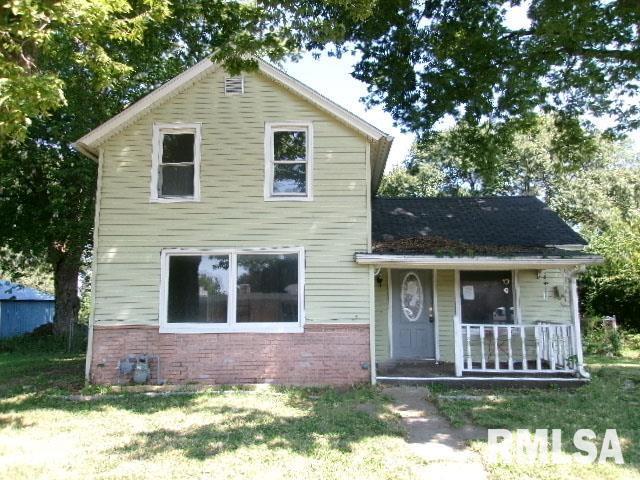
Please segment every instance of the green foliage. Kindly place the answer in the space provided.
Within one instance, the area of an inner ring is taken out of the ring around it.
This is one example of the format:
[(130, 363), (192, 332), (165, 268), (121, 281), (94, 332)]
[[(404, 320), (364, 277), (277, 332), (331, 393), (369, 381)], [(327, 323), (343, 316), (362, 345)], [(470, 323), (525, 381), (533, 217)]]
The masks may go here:
[(551, 206), (567, 220), (573, 224), (582, 226), (583, 233), (588, 236), (594, 236), (613, 227), (628, 230), (625, 224), (630, 222), (639, 215), (640, 203), (640, 165), (636, 159), (630, 158), (629, 149), (624, 146), (612, 144), (609, 148), (614, 149), (619, 148), (616, 156), (619, 160), (604, 168), (583, 168), (570, 178), (557, 184), (556, 193), (550, 202)]
[(34, 354), (32, 352), (45, 353), (83, 352), (85, 352), (87, 341), (86, 335), (75, 335), (71, 344), (65, 336), (51, 334), (50, 328), (41, 332), (37, 331), (32, 333), (6, 339), (0, 339), (0, 353), (8, 353), (24, 355)]
[[(24, 139), (32, 122), (70, 104), (69, 82), (74, 73), (85, 81), (90, 77), (88, 94), (98, 91), (102, 100), (113, 93), (118, 100), (119, 108), (179, 73), (183, 69), (208, 55), (224, 64), (232, 72), (257, 67), (250, 55), (258, 55), (275, 60), (297, 53), (306, 46), (313, 47), (344, 38), (345, 22), (353, 23), (364, 20), (372, 14), (375, 0), (311, 2), (303, 6), (294, 0), (255, 2), (220, 0), (139, 0), (68, 0), (57, 2), (42, 0), (8, 0), (0, 9), (0, 29), (3, 43), (0, 55), (0, 138), (11, 141)], [(86, 121), (87, 129), (105, 119), (100, 108), (96, 119), (91, 114)], [(156, 53), (152, 76), (148, 76), (149, 60)], [(124, 91), (119, 84), (125, 79), (133, 80)], [(335, 18), (338, 10), (343, 21)], [(53, 64), (48, 61), (57, 58)]]
[(0, 279), (6, 279), (22, 285), (44, 291), (52, 294), (54, 290), (51, 268), (46, 262), (42, 262), (34, 258), (28, 260), (18, 255), (14, 254), (5, 248), (0, 248)]
[(527, 123), (515, 122), (479, 125), (460, 123), (451, 129), (435, 135), (416, 145), (406, 163), (409, 173), (414, 174), (427, 165), (444, 177), (440, 182), (440, 192), (449, 195), (534, 195), (551, 198), (561, 185), (570, 184), (580, 172), (604, 166), (613, 162), (618, 152), (613, 143), (594, 132), (582, 129), (578, 123), (564, 118), (545, 115), (533, 118)]
[(59, 41), (61, 35), (74, 39), (77, 47), (69, 56), (69, 63), (75, 68), (86, 69), (94, 73), (96, 81), (107, 87), (113, 77), (132, 72), (132, 68), (110, 55), (104, 45), (113, 42), (129, 41), (139, 42), (147, 24), (165, 18), (168, 13), (168, 1), (143, 0), (136, 9), (127, 1), (115, 0), (71, 0), (62, 2), (10, 0), (0, 8), (0, 26), (2, 30), (3, 49), (0, 55), (0, 69), (3, 73), (0, 82), (0, 138), (23, 138), (33, 118), (65, 105), (64, 80), (58, 72), (47, 69), (44, 65), (43, 57), (60, 53), (61, 45)]
[(604, 2), (597, 0), (574, 2), (551, 0), (536, 0), (527, 5), (528, 24), (512, 27), (507, 23), (508, 7), (525, 5), (518, 0), (505, 3), (501, 0), (447, 0), (433, 1), (390, 0), (377, 3), (372, 16), (347, 26), (344, 50), (353, 46), (362, 55), (355, 67), (354, 76), (369, 85), (368, 104), (382, 104), (400, 124), (415, 132), (432, 135), (439, 121), (449, 116), (473, 125), (489, 120), (494, 124), (513, 119), (528, 121), (535, 111), (560, 112), (567, 118), (576, 118), (588, 113), (598, 116), (611, 113), (617, 120), (615, 131), (637, 127), (640, 122), (640, 110), (634, 101), (625, 102), (625, 96), (633, 97), (637, 93), (640, 70), (640, 45), (637, 25), (640, 20), (640, 11), (635, 3), (626, 1)]
[(597, 355), (601, 355), (621, 357), (623, 349), (623, 341), (624, 335), (619, 329), (615, 329), (609, 326), (604, 326), (599, 318), (589, 317), (586, 330), (584, 333), (583, 344), (585, 353)]
[(603, 264), (592, 267), (588, 270), (588, 274), (583, 281), (583, 290), (584, 301), (592, 312), (602, 315), (616, 315), (619, 321), (627, 327), (635, 329), (640, 328), (640, 214), (636, 213), (630, 220), (626, 221), (618, 217), (608, 225), (600, 230), (592, 230), (587, 233), (591, 250), (603, 256), (605, 260)]
[(415, 173), (411, 173), (404, 168), (400, 167), (396, 168), (384, 176), (379, 187), (378, 194), (383, 197), (420, 197), (437, 196), (442, 190), (442, 184), (444, 180), (444, 173), (432, 164), (424, 164), (415, 168)]

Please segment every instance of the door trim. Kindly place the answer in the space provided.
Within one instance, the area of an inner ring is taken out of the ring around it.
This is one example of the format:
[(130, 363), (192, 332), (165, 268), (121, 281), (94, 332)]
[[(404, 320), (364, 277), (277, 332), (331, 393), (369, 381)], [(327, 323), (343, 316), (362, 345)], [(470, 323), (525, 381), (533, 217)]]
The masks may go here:
[(437, 289), (437, 270), (433, 268), (432, 275), (432, 299), (434, 322), (434, 331), (435, 353), (435, 359), (437, 362), (440, 361), (439, 333), (439, 316), (438, 312)]
[(388, 329), (389, 353), (389, 358), (393, 360), (393, 340), (392, 333), (393, 335), (392, 320), (392, 279), (391, 270), (389, 267), (387, 270), (388, 300)]
[(389, 360), (394, 360), (393, 353), (393, 314), (392, 301), (393, 303), (392, 287), (393, 287), (391, 271), (394, 270), (426, 270), (432, 272), (432, 279), (431, 283), (432, 295), (432, 303), (434, 318), (434, 357), (428, 357), (420, 358), (420, 360), (432, 360), (439, 361), (439, 354), (438, 317), (436, 308), (437, 304), (437, 295), (435, 290), (436, 276), (436, 269), (422, 269), (400, 268), (390, 269), (392, 268), (387, 268), (388, 302), (388, 306), (389, 356)]

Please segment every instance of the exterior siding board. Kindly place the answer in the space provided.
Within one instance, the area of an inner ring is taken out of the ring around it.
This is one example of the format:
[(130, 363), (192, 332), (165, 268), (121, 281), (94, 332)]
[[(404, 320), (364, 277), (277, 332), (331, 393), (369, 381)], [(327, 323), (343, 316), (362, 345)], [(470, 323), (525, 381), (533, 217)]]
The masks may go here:
[(454, 270), (438, 270), (436, 274), (437, 276), (436, 292), (437, 296), (438, 332), (439, 336), (440, 356), (440, 361), (451, 362), (455, 361), (454, 352), (454, 341), (453, 318), (455, 314)]
[(379, 274), (382, 279), (382, 284), (375, 283), (375, 335), (376, 361), (381, 362), (388, 360), (390, 356), (389, 334), (388, 319), (389, 298), (388, 269), (382, 269)]
[[(534, 324), (538, 322), (571, 324), (571, 313), (568, 281), (565, 277), (564, 271), (556, 270), (543, 270), (538, 278), (538, 271), (525, 270), (519, 271), (520, 301), (522, 320), (524, 324)], [(560, 297), (556, 297), (554, 293), (557, 287)], [(547, 283), (545, 296), (545, 281)]]
[[(245, 95), (225, 97), (223, 91), (224, 72), (218, 71), (207, 75), (189, 88), (155, 108), (127, 128), (105, 142), (99, 230), (95, 324), (158, 324), (160, 265), (160, 249), (170, 247), (214, 248), (219, 247), (269, 247), (304, 246), (306, 256), (305, 283), (306, 323), (369, 323), (369, 269), (354, 264), (353, 253), (367, 249), (366, 170), (366, 139), (323, 112), (258, 73), (245, 75)], [(314, 125), (314, 202), (265, 202), (263, 194), (264, 178), (264, 123), (271, 121), (312, 121)], [(162, 123), (202, 123), (201, 202), (169, 203), (149, 203), (153, 122)]]

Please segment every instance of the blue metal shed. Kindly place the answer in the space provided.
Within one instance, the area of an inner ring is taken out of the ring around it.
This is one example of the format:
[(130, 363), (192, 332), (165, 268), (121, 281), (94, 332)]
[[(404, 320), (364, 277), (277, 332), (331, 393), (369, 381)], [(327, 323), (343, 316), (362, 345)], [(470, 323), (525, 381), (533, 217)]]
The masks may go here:
[(7, 338), (31, 332), (38, 327), (44, 324), (53, 322), (54, 310), (54, 297), (46, 293), (5, 280), (0, 279), (0, 338)]

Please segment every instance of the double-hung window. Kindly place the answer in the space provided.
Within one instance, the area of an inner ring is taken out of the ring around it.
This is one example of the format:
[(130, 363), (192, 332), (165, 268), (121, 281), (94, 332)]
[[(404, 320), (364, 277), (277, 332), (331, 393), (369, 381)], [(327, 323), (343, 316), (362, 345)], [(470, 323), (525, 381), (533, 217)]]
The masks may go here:
[(151, 200), (161, 202), (198, 201), (200, 196), (199, 168), (200, 162), (201, 124), (155, 124), (153, 131), (153, 142), (151, 188)]
[(302, 248), (279, 249), (184, 250), (180, 249), (164, 250), (162, 254), (162, 281), (160, 317), (161, 332), (189, 333), (198, 332), (302, 332), (303, 304), (304, 253)]
[(265, 127), (265, 200), (312, 200), (313, 196), (313, 126), (311, 122), (287, 122), (283, 123), (267, 123)]

